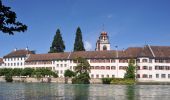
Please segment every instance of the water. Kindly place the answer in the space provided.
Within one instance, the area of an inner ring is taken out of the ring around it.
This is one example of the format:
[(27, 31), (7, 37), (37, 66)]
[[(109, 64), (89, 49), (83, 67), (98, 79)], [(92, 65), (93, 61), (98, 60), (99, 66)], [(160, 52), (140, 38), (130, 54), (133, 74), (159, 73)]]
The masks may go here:
[(49, 83), (0, 83), (0, 100), (170, 100), (170, 86), (168, 85), (104, 85), (100, 84), (84, 85), (63, 84)]

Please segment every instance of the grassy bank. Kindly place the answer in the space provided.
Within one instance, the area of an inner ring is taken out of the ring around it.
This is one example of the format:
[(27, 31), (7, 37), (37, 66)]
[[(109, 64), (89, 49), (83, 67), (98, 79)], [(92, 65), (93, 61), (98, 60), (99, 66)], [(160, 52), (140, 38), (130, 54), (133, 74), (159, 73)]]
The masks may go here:
[(115, 84), (120, 85), (118, 84), (125, 85), (131, 85), (136, 84), (136, 81), (134, 79), (130, 79), (118, 78), (102, 78), (103, 85), (104, 84)]

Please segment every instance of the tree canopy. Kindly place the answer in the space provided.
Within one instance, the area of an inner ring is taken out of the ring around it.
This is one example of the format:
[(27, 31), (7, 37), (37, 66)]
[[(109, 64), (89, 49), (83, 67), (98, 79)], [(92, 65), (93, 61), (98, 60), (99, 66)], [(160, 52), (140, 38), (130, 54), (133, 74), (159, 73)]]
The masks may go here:
[(82, 38), (82, 33), (80, 27), (78, 27), (76, 33), (76, 35), (74, 45), (74, 51), (85, 51), (85, 50)]
[(62, 36), (59, 29), (57, 29), (56, 33), (53, 40), (52, 45), (50, 48), (50, 49), (49, 53), (62, 52), (64, 52), (65, 48), (64, 42), (62, 38)]
[(134, 66), (135, 62), (134, 59), (130, 59), (129, 62), (128, 69), (127, 67), (126, 72), (124, 78), (131, 79), (135, 79), (135, 64)]
[(13, 35), (15, 31), (16, 32), (25, 32), (27, 30), (27, 26), (24, 24), (18, 21), (16, 21), (16, 19), (17, 17), (15, 12), (13, 11), (11, 11), (11, 7), (8, 7), (2, 4), (2, 1), (0, 0), (0, 31), (4, 32), (2, 33), (7, 33), (11, 35)]

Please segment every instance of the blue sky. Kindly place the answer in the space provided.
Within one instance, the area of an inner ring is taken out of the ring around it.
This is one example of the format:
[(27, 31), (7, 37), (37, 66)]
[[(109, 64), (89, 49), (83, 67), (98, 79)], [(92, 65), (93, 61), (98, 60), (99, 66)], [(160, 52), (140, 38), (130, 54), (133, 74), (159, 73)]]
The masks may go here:
[(66, 46), (66, 51), (72, 51), (75, 37), (76, 28), (80, 25), (83, 35), (83, 40), (85, 44), (89, 44), (87, 45), (88, 50), (95, 50), (95, 44), (102, 30), (102, 26), (104, 23), (104, 29), (108, 34), (110, 38), (111, 48), (115, 50), (114, 46), (118, 45), (119, 50), (131, 46), (144, 46), (145, 44), (156, 45), (170, 45), (170, 0), (1, 0), (4, 4), (11, 7), (13, 11), (17, 12), (17, 20), (22, 22), (28, 26), (28, 30), (23, 33), (15, 33), (15, 35), (11, 35), (0, 33), (0, 46), (1, 44), (0, 53), (0, 57), (2, 57), (10, 52), (15, 48), (22, 49), (27, 47), (31, 50), (36, 50), (37, 53), (47, 53), (50, 47), (57, 28), (59, 28)]

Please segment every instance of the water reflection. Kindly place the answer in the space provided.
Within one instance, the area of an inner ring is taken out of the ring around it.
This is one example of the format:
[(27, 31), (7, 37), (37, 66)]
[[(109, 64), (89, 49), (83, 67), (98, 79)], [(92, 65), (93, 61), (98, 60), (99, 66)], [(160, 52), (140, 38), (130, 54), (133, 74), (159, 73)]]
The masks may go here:
[(135, 86), (133, 85), (127, 85), (126, 88), (126, 94), (127, 98), (126, 96), (127, 100), (135, 100)]
[(168, 85), (104, 85), (100, 84), (84, 85), (63, 84), (47, 83), (0, 83), (0, 100), (162, 100), (169, 100), (170, 96), (170, 86)]

